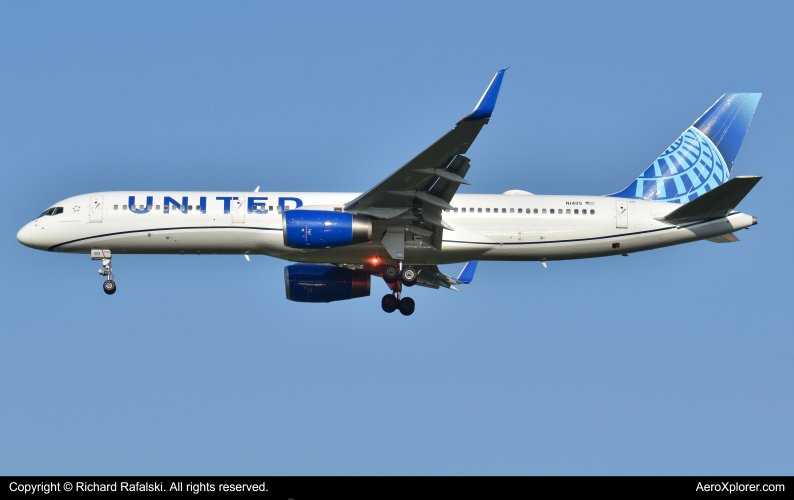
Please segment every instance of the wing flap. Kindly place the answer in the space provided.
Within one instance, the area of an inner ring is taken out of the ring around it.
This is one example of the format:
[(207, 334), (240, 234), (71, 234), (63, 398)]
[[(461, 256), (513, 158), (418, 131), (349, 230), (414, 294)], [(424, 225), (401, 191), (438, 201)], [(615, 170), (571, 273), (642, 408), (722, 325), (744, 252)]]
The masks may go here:
[(736, 242), (740, 241), (738, 237), (736, 237), (734, 233), (729, 233), (724, 235), (708, 238), (708, 240), (717, 243), (727, 243)]
[(476, 261), (468, 263), (461, 272), (460, 276), (457, 278), (442, 273), (436, 265), (427, 265), (413, 266), (420, 271), (417, 278), (417, 284), (431, 288), (438, 288), (442, 287), (458, 291), (454, 285), (466, 284), (470, 283), (477, 265)]

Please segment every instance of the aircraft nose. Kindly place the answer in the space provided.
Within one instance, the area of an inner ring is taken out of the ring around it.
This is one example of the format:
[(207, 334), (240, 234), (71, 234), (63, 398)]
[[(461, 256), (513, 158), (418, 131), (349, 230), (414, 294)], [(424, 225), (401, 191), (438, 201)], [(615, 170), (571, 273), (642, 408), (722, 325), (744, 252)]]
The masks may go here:
[(32, 246), (32, 240), (33, 242), (32, 233), (32, 227), (30, 223), (28, 223), (22, 228), (18, 231), (17, 236), (18, 241), (24, 245), (29, 247)]

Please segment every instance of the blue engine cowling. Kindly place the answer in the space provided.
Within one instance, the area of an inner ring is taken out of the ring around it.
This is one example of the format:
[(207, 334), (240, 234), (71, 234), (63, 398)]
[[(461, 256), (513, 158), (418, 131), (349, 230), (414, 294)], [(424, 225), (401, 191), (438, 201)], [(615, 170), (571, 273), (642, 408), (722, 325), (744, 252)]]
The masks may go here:
[(285, 246), (293, 248), (326, 248), (342, 246), (371, 241), (372, 237), (372, 224), (369, 218), (341, 212), (310, 210), (290, 210), (282, 213), (283, 232)]
[(370, 273), (363, 271), (353, 270), (329, 265), (295, 264), (284, 267), (286, 298), (291, 301), (302, 302), (330, 302), (370, 296)]

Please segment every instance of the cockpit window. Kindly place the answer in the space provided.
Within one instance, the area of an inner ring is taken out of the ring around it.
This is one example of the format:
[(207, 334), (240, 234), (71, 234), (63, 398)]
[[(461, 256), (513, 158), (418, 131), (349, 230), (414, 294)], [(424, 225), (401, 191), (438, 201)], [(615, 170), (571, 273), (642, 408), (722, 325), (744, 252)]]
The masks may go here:
[(46, 210), (41, 214), (40, 213), (39, 217), (57, 215), (63, 213), (63, 207), (53, 207)]

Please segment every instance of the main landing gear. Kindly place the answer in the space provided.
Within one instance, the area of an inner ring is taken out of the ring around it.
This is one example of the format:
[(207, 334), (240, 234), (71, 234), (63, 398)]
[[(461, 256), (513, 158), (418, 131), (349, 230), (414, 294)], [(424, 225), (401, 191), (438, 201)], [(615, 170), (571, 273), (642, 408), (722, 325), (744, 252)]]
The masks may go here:
[(415, 301), (409, 297), (400, 298), (402, 286), (413, 286), (416, 282), (418, 277), (418, 273), (413, 267), (405, 267), (401, 269), (401, 265), (390, 264), (384, 268), (382, 274), (384, 280), (392, 291), (392, 294), (386, 294), (382, 299), (382, 308), (386, 313), (391, 313), (399, 309), (401, 313), (406, 316), (410, 316), (415, 311)]

